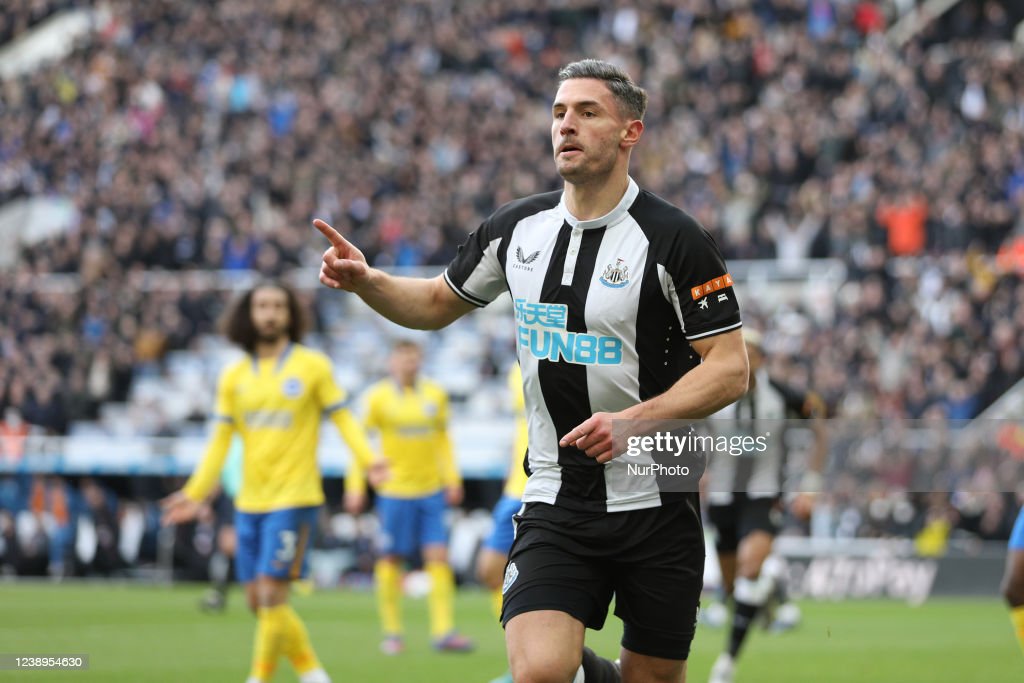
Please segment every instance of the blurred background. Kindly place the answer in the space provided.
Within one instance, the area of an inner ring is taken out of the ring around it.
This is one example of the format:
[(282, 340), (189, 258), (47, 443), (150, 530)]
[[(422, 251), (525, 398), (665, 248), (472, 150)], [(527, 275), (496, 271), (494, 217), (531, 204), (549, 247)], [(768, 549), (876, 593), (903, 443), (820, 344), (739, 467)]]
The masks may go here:
[[(559, 66), (584, 56), (599, 57), (623, 66), (650, 94), (644, 139), (633, 155), (632, 174), (641, 185), (689, 211), (713, 234), (730, 264), (747, 324), (762, 331), (773, 374), (824, 397), (831, 418), (903, 420), (886, 442), (884, 456), (861, 462), (870, 482), (822, 495), (810, 520), (788, 519), (780, 550), (791, 562), (796, 596), (925, 598), (929, 593), (997, 596), (1007, 537), (1024, 495), (1024, 278), (1024, 4), (1015, 0), (704, 0), (402, 1), (4, 0), (0, 24), (0, 573), (5, 577), (115, 577), (151, 581), (206, 579), (217, 519), (160, 531), (156, 501), (179, 486), (201, 454), (218, 371), (237, 355), (215, 331), (215, 321), (231, 297), (265, 274), (289, 279), (315, 315), (309, 342), (332, 356), (340, 384), (355, 395), (385, 374), (388, 342), (408, 334), (370, 313), (356, 298), (321, 288), (315, 279), (324, 243), (309, 221), (323, 217), (363, 249), (372, 264), (401, 272), (436, 275), (485, 216), (514, 197), (561, 187), (550, 158), (550, 103)], [(426, 350), (425, 372), (451, 392), (456, 453), (468, 486), (465, 504), (453, 513), (452, 559), (461, 581), (472, 582), (472, 563), (511, 456), (512, 419), (505, 378), (514, 350), (509, 302), (504, 299), (439, 333), (416, 335)], [(312, 566), (319, 585), (366, 585), (375, 519), (346, 515), (339, 498), (348, 453), (327, 428), (321, 450), (328, 496)], [(921, 434), (936, 428), (966, 454), (937, 469), (922, 455)], [(892, 561), (885, 579), (866, 584), (834, 557), (874, 557), (881, 548)]]

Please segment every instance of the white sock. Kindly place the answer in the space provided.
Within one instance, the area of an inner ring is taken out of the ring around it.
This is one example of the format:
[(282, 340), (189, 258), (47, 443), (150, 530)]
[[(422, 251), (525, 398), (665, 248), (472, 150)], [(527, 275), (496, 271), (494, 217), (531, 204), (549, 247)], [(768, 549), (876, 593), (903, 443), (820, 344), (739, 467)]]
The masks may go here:
[(307, 672), (301, 675), (299, 678), (300, 683), (331, 683), (331, 680), (323, 668), (319, 668)]

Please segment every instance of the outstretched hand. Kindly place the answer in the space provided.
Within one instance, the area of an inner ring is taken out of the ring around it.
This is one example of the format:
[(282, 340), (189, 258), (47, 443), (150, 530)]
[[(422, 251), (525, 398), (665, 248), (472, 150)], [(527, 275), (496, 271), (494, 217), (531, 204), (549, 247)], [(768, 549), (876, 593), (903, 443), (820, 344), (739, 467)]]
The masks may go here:
[(337, 230), (321, 219), (314, 219), (313, 226), (330, 241), (331, 245), (324, 253), (319, 280), (325, 286), (352, 292), (357, 290), (369, 277), (370, 269), (363, 253), (344, 238)]
[(196, 519), (202, 507), (202, 503), (191, 499), (180, 490), (173, 493), (160, 501), (160, 506), (162, 510), (161, 523), (164, 526), (180, 524)]

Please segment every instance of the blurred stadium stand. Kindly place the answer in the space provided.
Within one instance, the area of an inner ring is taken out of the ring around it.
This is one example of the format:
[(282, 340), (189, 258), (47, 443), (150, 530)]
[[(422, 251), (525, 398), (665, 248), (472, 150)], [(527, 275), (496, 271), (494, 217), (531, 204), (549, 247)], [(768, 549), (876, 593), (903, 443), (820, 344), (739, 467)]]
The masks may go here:
[[(228, 298), (260, 273), (291, 277), (315, 314), (311, 342), (333, 356), (341, 383), (355, 393), (384, 372), (383, 343), (404, 332), (368, 313), (358, 300), (318, 288), (314, 276), (322, 246), (308, 221), (322, 216), (347, 233), (378, 266), (435, 274), (485, 215), (510, 198), (559, 186), (547, 153), (548, 100), (557, 66), (581, 56), (598, 55), (624, 65), (651, 93), (647, 132), (632, 169), (638, 182), (689, 210), (715, 235), (739, 284), (746, 322), (765, 331), (772, 370), (793, 384), (818, 390), (837, 417), (923, 419), (973, 424), (984, 435), (989, 418), (1024, 420), (1024, 131), (1023, 4), (1009, 0), (687, 0), (679, 2), (328, 2), (282, 0), (260, 10), (242, 0), (127, 2), (17, 0), (5, 3), (0, 30), (0, 468), (0, 528), (7, 540), (0, 564), (65, 573), (62, 557), (82, 554), (73, 571), (114, 571), (155, 562), (160, 551), (153, 502), (199, 456), (216, 373), (233, 354), (214, 334), (214, 323)], [(496, 496), (511, 438), (502, 372), (512, 360), (512, 324), (504, 301), (421, 340), (427, 349), (427, 371), (452, 391), (458, 455), (471, 484), (470, 506), (487, 505)], [(847, 524), (822, 525), (820, 535), (911, 537), (938, 519), (969, 539), (1001, 539), (1023, 492), (971, 484), (971, 496), (890, 494), (849, 500)], [(117, 523), (122, 565), (96, 567), (101, 511), (93, 485), (100, 486)], [(1021, 481), (1016, 437), (1001, 435), (1005, 464), (1001, 481)], [(324, 535), (357, 547), (356, 520), (325, 519)], [(321, 454), (332, 478), (344, 469), (344, 451), (329, 430)], [(208, 539), (200, 523), (189, 538)], [(909, 520), (893, 520), (909, 504)]]

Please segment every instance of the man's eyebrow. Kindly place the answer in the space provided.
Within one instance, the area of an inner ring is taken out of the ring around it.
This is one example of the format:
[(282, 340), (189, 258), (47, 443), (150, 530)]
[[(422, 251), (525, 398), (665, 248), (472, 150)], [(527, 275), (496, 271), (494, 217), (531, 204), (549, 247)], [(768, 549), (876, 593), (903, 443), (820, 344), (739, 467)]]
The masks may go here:
[[(595, 107), (600, 108), (602, 107), (601, 103), (595, 100), (583, 100), (572, 104), (577, 108)], [(557, 101), (552, 105), (552, 109), (566, 108), (570, 105)]]

